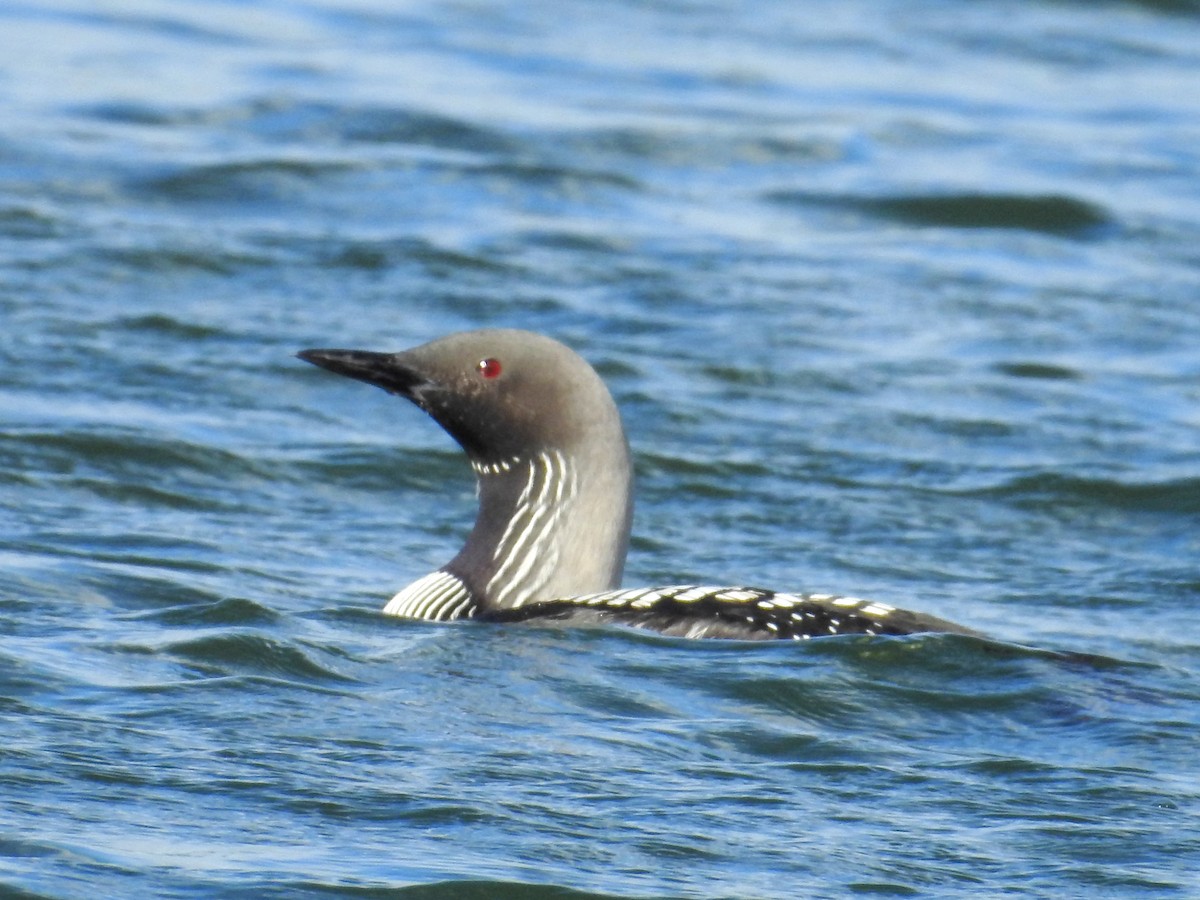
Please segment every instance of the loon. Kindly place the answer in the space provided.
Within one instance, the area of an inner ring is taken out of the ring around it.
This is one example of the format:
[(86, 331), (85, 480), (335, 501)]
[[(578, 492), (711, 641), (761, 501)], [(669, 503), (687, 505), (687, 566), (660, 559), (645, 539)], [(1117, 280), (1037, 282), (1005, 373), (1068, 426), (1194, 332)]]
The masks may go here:
[(385, 614), (428, 620), (476, 619), (497, 622), (564, 620), (573, 624), (617, 623), (687, 638), (801, 639), (844, 634), (899, 635), (923, 632), (978, 633), (952, 622), (868, 600), (822, 593), (793, 593), (743, 586), (697, 585), (620, 589), (630, 532), (633, 502), (630, 450), (618, 410), (602, 379), (584, 359), (561, 343), (543, 335), (515, 329), (486, 329), (456, 333), (399, 353), (336, 349), (308, 349), (297, 354), (302, 360), (406, 398), (428, 414), (463, 448), (478, 479), (479, 507), (475, 524), (464, 546), (449, 563), (398, 591), (384, 607)]

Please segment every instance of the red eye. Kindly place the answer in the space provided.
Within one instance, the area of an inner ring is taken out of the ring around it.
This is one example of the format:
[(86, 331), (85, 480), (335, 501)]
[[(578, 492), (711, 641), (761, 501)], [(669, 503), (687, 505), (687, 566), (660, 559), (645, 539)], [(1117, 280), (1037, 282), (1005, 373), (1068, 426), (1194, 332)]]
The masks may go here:
[(500, 361), (494, 358), (487, 358), (480, 361), (476, 367), (482, 377), (486, 379), (495, 379), (501, 374), (502, 368)]

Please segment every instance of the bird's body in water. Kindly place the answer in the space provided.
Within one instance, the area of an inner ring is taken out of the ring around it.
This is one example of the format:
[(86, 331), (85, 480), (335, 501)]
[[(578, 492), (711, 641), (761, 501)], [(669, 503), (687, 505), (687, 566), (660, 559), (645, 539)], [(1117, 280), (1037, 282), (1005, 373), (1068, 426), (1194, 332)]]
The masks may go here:
[(558, 341), (523, 330), (491, 329), (454, 334), (397, 354), (354, 350), (308, 350), (298, 354), (306, 361), (407, 398), (435, 419), (463, 448), (479, 480), (480, 505), (475, 525), (461, 551), (449, 563), (400, 590), (383, 609), (388, 614), (435, 620), (470, 618), (509, 622), (536, 620), (623, 624), (680, 636), (755, 639), (799, 639), (842, 634), (906, 634), (918, 632), (975, 633), (948, 621), (857, 598), (827, 594), (781, 592), (740, 586), (687, 585), (620, 590), (630, 530), (633, 502), (631, 457), (619, 413), (603, 381), (586, 361)]

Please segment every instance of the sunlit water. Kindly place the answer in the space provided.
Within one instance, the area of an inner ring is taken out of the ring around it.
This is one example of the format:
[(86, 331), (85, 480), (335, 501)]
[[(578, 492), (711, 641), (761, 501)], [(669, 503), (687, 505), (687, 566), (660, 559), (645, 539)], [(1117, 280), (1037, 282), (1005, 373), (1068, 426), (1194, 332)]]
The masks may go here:
[[(487, 897), (1196, 896), (1200, 891), (1200, 647), (1195, 620), (1200, 592), (1200, 27), (1194, 3), (693, 3), (75, 2), (8, 3), (0, 12), (0, 631), (0, 886), (16, 897)], [(800, 645), (681, 641), (621, 630), (419, 624), (379, 616), (388, 595), (453, 555), (474, 515), (474, 485), (456, 447), (413, 407), (293, 359), (308, 345), (400, 349), (459, 328), (526, 326), (562, 338), (598, 366), (622, 407), (636, 458), (639, 494), (627, 584), (715, 582), (852, 593), (944, 616), (995, 637), (834, 638)]]

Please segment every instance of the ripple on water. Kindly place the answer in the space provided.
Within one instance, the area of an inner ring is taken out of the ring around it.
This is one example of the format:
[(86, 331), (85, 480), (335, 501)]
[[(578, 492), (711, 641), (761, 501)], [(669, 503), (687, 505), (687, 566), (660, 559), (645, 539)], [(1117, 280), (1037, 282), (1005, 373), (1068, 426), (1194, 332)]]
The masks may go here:
[(74, 228), (67, 219), (51, 213), (44, 209), (21, 205), (14, 205), (0, 208), (0, 237), (12, 238), (24, 240), (41, 240), (62, 237)]
[(161, 199), (173, 202), (192, 202), (239, 206), (253, 205), (265, 202), (286, 202), (319, 189), (325, 183), (362, 167), (346, 160), (328, 160), (269, 158), (234, 162), (223, 162), (188, 166), (169, 173), (130, 182), (135, 192), (153, 199)]
[[(23, 460), (32, 454), (38, 455), (40, 471), (57, 473), (60, 482), (105, 495), (111, 499), (136, 498), (152, 504), (180, 508), (213, 509), (220, 505), (216, 499), (192, 492), (197, 485), (186, 481), (197, 476), (218, 484), (258, 472), (257, 465), (246, 457), (211, 444), (188, 442), (178, 438), (149, 434), (140, 429), (82, 429), (56, 432), (32, 430), (9, 435), (0, 447), (0, 461), (11, 460), (14, 468), (21, 469)], [(173, 480), (163, 481), (163, 472), (173, 473)]]
[(171, 626), (213, 626), (248, 627), (252, 626), (271, 627), (280, 623), (283, 619), (277, 612), (259, 603), (245, 598), (226, 597), (204, 602), (192, 602), (154, 611), (142, 617)]
[(159, 336), (174, 341), (194, 342), (213, 339), (228, 339), (233, 335), (230, 330), (207, 323), (203, 324), (193, 321), (187, 321), (167, 313), (153, 313), (142, 315), (120, 317), (112, 323), (117, 330)]
[(1081, 380), (1084, 376), (1078, 371), (1069, 367), (1037, 361), (1013, 361), (995, 363), (993, 369), (1002, 374), (1018, 378), (1068, 381)]
[(329, 236), (310, 238), (290, 237), (282, 248), (318, 265), (370, 271), (390, 271), (409, 266), (418, 268), (433, 276), (463, 275), (472, 272), (488, 274), (521, 273), (521, 269), (493, 256), (442, 246), (434, 241), (418, 237), (389, 238)]
[(77, 114), (110, 123), (168, 128), (228, 128), (240, 134), (250, 133), (268, 143), (334, 146), (349, 143), (420, 146), (484, 155), (509, 155), (521, 149), (522, 143), (502, 131), (455, 117), (414, 108), (315, 102), (291, 97), (265, 97), (237, 103), (207, 107), (170, 107), (131, 102), (100, 103), (76, 109)]
[(354, 679), (316, 661), (313, 650), (302, 648), (292, 641), (276, 639), (257, 632), (239, 630), (206, 635), (168, 643), (157, 651), (185, 662), (211, 677), (255, 675), (282, 679), (289, 682), (323, 683), (327, 682), (354, 683)]
[(1015, 229), (1073, 238), (1094, 238), (1102, 235), (1115, 224), (1107, 212), (1096, 204), (1069, 196), (977, 193), (916, 195), (884, 197), (833, 196), (799, 191), (784, 190), (767, 193), (764, 199), (780, 205), (845, 210), (917, 226), (969, 229)]
[(1132, 482), (1106, 478), (1092, 478), (1049, 472), (1013, 478), (998, 486), (970, 492), (982, 495), (1010, 498), (1043, 506), (1058, 506), (1112, 508), (1192, 516), (1200, 514), (1200, 478), (1184, 478), (1159, 481)]

